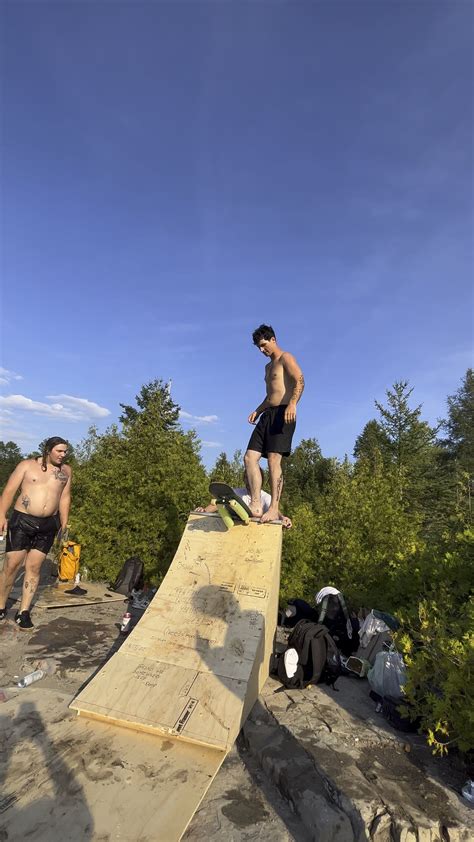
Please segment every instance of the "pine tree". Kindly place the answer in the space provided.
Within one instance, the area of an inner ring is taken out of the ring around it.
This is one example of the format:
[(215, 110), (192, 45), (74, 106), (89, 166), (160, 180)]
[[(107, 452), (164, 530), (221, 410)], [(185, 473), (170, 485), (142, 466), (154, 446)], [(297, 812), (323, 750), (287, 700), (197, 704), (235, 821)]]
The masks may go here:
[(162, 578), (173, 556), (189, 511), (207, 497), (206, 475), (199, 456), (199, 444), (194, 431), (183, 432), (178, 425), (179, 407), (173, 402), (163, 381), (156, 380), (142, 388), (137, 400), (138, 408), (126, 406), (122, 418), (122, 429), (112, 426), (101, 436), (93, 429), (79, 450), (71, 515), (71, 533), (83, 545), (83, 560), (98, 578), (113, 578), (127, 557), (138, 554), (144, 562), (147, 574), (158, 581)]
[(375, 470), (381, 460), (386, 463), (390, 461), (390, 442), (386, 433), (379, 422), (372, 418), (365, 426), (361, 434), (357, 437), (354, 448), (353, 454), (356, 461), (363, 459), (369, 462)]
[(447, 397), (448, 409), (448, 419), (442, 423), (448, 434), (448, 438), (443, 444), (451, 458), (455, 459), (460, 469), (468, 474), (470, 478), (474, 480), (474, 374), (473, 369), (469, 368), (458, 390), (451, 396)]
[(421, 404), (411, 410), (409, 402), (414, 388), (409, 388), (407, 380), (394, 383), (392, 390), (387, 390), (387, 406), (375, 401), (376, 406), (380, 413), (379, 423), (387, 442), (386, 452), (396, 469), (396, 480), (399, 493), (406, 505), (414, 511), (424, 506), (429, 508), (433, 484), (433, 475), (436, 471), (436, 460), (438, 453), (436, 446), (436, 437), (438, 428), (431, 428), (427, 422), (421, 420)]
[(284, 477), (282, 507), (285, 512), (294, 512), (297, 506), (306, 503), (315, 506), (320, 495), (324, 489), (329, 483), (333, 474), (333, 460), (323, 457), (319, 444), (313, 437), (309, 439), (303, 439), (283, 465)]
[(9, 442), (0, 441), (0, 493), (4, 487), (11, 473), (23, 458), (20, 448), (16, 443), (10, 440)]

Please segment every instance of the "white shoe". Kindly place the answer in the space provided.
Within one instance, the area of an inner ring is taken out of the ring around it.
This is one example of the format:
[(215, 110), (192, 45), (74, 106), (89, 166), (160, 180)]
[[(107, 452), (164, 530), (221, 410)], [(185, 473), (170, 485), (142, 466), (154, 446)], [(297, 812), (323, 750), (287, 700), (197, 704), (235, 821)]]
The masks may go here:
[(466, 784), (461, 788), (462, 795), (469, 803), (474, 804), (474, 781), (469, 778)]
[(292, 678), (295, 674), (297, 669), (298, 663), (298, 655), (296, 649), (290, 647), (284, 654), (284, 664), (286, 673), (288, 678)]

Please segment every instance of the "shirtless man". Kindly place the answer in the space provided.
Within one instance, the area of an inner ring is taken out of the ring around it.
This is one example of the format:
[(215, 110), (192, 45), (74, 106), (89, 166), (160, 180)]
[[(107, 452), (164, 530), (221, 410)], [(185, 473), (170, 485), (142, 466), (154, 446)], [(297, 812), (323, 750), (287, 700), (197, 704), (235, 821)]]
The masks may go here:
[[(250, 489), (251, 499), (250, 507), (254, 515), (264, 522), (277, 519), (283, 483), (281, 464), (282, 456), (288, 456), (291, 451), (291, 443), (296, 424), (296, 405), (304, 391), (304, 379), (301, 369), (293, 356), (279, 347), (272, 326), (262, 324), (252, 334), (254, 345), (271, 361), (265, 367), (266, 398), (248, 417), (249, 423), (257, 425), (249, 441), (244, 461)], [(259, 468), (259, 461), (262, 456), (268, 460), (270, 480), (271, 504), (267, 511), (263, 512), (260, 498), (261, 486), (261, 476)]]
[[(25, 568), (21, 605), (14, 619), (20, 629), (27, 630), (33, 628), (29, 609), (39, 581), (41, 567), (59, 529), (64, 530), (67, 525), (71, 496), (71, 468), (63, 464), (68, 448), (67, 442), (58, 436), (46, 440), (42, 457), (23, 460), (11, 474), (0, 499), (0, 532), (7, 532), (5, 563), (0, 578), (0, 620), (5, 619), (7, 612), (7, 600), (20, 567), (24, 562)], [(21, 487), (9, 524), (6, 516), (16, 494)]]

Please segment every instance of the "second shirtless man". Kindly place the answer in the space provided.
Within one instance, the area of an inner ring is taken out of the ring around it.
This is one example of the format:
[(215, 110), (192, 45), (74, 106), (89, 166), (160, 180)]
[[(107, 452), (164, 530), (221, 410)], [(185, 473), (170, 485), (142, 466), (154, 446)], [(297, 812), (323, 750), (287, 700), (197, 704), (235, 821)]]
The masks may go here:
[[(23, 460), (11, 474), (0, 499), (0, 532), (7, 532), (5, 563), (0, 576), (0, 620), (6, 619), (7, 601), (19, 568), (24, 562), (25, 570), (21, 603), (14, 619), (20, 629), (27, 630), (33, 628), (29, 609), (39, 581), (41, 566), (60, 528), (64, 530), (67, 526), (71, 494), (71, 468), (63, 463), (68, 451), (67, 442), (58, 436), (46, 440), (42, 457)], [(7, 512), (20, 488), (10, 520), (7, 523)]]
[[(282, 456), (288, 456), (291, 451), (291, 444), (296, 424), (296, 405), (304, 391), (304, 378), (301, 370), (293, 355), (282, 350), (277, 343), (274, 330), (271, 326), (262, 324), (252, 334), (254, 344), (270, 361), (265, 367), (266, 398), (248, 417), (249, 423), (256, 425), (248, 444), (244, 459), (251, 496), (250, 507), (254, 516), (260, 517), (261, 523), (278, 519), (280, 501), (283, 484), (281, 464)], [(261, 480), (259, 461), (262, 456), (268, 460), (270, 479), (271, 504), (268, 510), (263, 514), (260, 500)]]

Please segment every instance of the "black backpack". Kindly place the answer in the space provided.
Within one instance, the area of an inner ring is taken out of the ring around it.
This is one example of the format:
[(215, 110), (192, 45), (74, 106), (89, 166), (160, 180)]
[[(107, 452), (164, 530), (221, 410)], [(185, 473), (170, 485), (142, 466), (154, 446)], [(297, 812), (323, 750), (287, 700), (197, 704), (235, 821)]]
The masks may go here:
[(335, 643), (325, 626), (308, 620), (300, 620), (294, 628), (288, 640), (287, 649), (294, 648), (298, 655), (298, 663), (296, 672), (291, 678), (287, 675), (284, 663), (284, 655), (280, 656), (278, 663), (278, 676), (284, 686), (290, 689), (303, 688), (310, 684), (325, 683), (333, 686), (342, 671), (340, 655)]
[(129, 596), (132, 590), (141, 590), (144, 584), (143, 580), (144, 568), (143, 562), (137, 557), (132, 557), (125, 561), (114, 583), (110, 585), (110, 590)]

